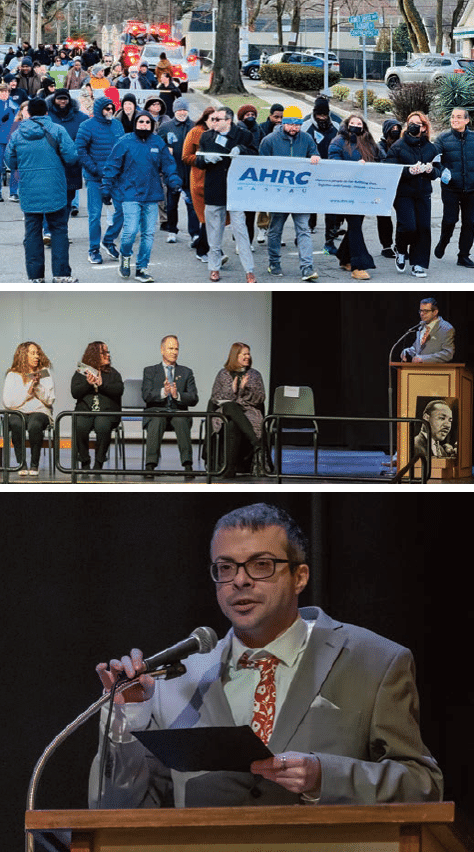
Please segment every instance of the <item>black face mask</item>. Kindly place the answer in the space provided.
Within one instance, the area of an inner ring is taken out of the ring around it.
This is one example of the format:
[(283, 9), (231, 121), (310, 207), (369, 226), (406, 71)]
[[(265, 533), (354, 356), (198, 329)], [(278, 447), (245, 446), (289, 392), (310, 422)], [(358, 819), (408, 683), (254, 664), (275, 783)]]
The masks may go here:
[(408, 132), (410, 136), (416, 137), (420, 136), (422, 128), (418, 125), (414, 123), (409, 123), (407, 129)]
[(331, 123), (328, 117), (325, 119), (316, 119), (316, 123), (319, 130), (323, 131), (329, 129)]
[(351, 133), (357, 136), (359, 136), (363, 133), (363, 128), (358, 126), (350, 125), (349, 124), (348, 129), (349, 133)]
[(252, 127), (255, 125), (256, 121), (256, 117), (254, 116), (250, 116), (244, 119), (244, 121), (245, 125), (248, 127)]
[(394, 141), (400, 138), (401, 133), (400, 129), (396, 128), (393, 128), (389, 131), (388, 136), (389, 138)]
[(135, 133), (139, 139), (147, 139), (152, 133), (152, 129), (150, 128), (136, 128)]

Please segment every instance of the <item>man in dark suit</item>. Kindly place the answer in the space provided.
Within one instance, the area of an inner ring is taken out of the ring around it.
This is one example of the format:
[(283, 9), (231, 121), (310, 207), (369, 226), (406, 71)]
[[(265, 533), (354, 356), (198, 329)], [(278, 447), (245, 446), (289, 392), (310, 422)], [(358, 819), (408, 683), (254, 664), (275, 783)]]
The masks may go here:
[(142, 395), (148, 409), (159, 411), (169, 411), (169, 417), (145, 417), (143, 422), (147, 430), (146, 455), (146, 471), (152, 472), (158, 463), (160, 448), (164, 432), (168, 428), (172, 428), (176, 433), (181, 463), (185, 471), (185, 475), (192, 475), (191, 418), (173, 417), (173, 412), (188, 410), (188, 406), (195, 406), (198, 402), (198, 394), (193, 373), (190, 368), (178, 365), (179, 343), (175, 335), (166, 335), (161, 342), (162, 363), (144, 368)]

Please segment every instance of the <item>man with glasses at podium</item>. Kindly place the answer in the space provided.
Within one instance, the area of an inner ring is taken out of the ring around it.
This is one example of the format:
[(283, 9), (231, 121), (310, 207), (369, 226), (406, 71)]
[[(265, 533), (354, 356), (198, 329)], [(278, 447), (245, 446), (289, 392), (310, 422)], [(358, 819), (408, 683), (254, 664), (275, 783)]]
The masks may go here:
[[(137, 679), (122, 694), (116, 695), (105, 756), (100, 747), (90, 775), (90, 806), (108, 808), (196, 807), (300, 804), (304, 805), (439, 801), (442, 797), (442, 774), (421, 738), (413, 659), (409, 650), (367, 630), (332, 619), (316, 606), (298, 610), (298, 597), (309, 581), (305, 538), (294, 520), (281, 509), (261, 502), (229, 512), (216, 523), (211, 543), (211, 578), (215, 584), (218, 604), (233, 627), (210, 651), (187, 658), (185, 674), (170, 681), (156, 681), (145, 673), (142, 652), (134, 648), (129, 655), (96, 666), (103, 687), (108, 692), (121, 674)], [(211, 728), (225, 733), (218, 771), (196, 770), (192, 737), (184, 756), (187, 765), (169, 769), (134, 737), (133, 732), (160, 732), (208, 735), (209, 751), (216, 751)], [(225, 745), (246, 725), (252, 728), (260, 751), (265, 743), (271, 755), (249, 761), (248, 771), (234, 771)], [(102, 709), (101, 738), (103, 742), (108, 710)]]
[(455, 331), (452, 325), (439, 316), (438, 302), (430, 296), (421, 301), (419, 311), (421, 322), (417, 332), (416, 339), (413, 345), (404, 349), (401, 354), (401, 361), (423, 364), (450, 362), (453, 358), (455, 349), (454, 343)]

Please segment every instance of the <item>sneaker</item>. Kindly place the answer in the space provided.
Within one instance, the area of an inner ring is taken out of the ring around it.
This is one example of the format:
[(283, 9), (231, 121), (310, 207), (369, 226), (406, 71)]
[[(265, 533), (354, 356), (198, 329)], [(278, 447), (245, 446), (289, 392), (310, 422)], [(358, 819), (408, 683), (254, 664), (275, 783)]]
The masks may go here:
[(258, 227), (257, 236), (257, 243), (261, 244), (265, 243), (266, 235), (266, 230), (259, 228)]
[(52, 278), (52, 283), (78, 283), (79, 279), (72, 276), (57, 276)]
[(352, 268), (351, 263), (346, 263), (348, 264), (340, 264), (340, 269), (349, 272), (351, 272)]
[(115, 260), (118, 260), (120, 255), (113, 243), (109, 243), (101, 242), (101, 246), (109, 257)]
[(41, 278), (37, 279), (31, 279), (30, 278), (29, 283), (45, 283), (45, 278)]
[(406, 260), (405, 255), (400, 253), (395, 249), (395, 260), (396, 268), (398, 272), (402, 273), (405, 271), (406, 265)]
[(271, 274), (275, 276), (282, 277), (283, 275), (282, 268), (280, 264), (270, 264), (268, 268), (268, 272)]
[(254, 272), (251, 271), (246, 273), (246, 283), (257, 283), (256, 278)]
[(381, 253), (381, 257), (382, 256), (386, 258), (395, 259), (396, 255), (394, 251), (391, 246), (382, 249)]
[(226, 254), (222, 253), (221, 258), (221, 266), (222, 266), (228, 262), (229, 258)]
[(323, 250), (325, 254), (334, 255), (336, 255), (337, 251), (337, 248), (332, 240), (330, 240), (324, 244)]
[(103, 260), (99, 250), (98, 249), (94, 249), (94, 250), (89, 251), (88, 259), (91, 264), (102, 264)]
[(51, 244), (51, 234), (44, 232), (43, 233), (43, 244), (46, 246), (50, 246)]
[(135, 279), (143, 283), (154, 283), (153, 277), (148, 273), (146, 269), (136, 268)]
[(34, 477), (39, 475), (38, 468), (34, 467), (31, 467), (29, 471), (29, 475)]
[(13, 194), (9, 196), (9, 201), (15, 202), (19, 202), (19, 197), (17, 194)]
[(166, 240), (167, 243), (176, 243), (177, 241), (177, 237), (175, 233), (169, 233), (169, 234)]
[(73, 217), (77, 217), (79, 212), (79, 211), (78, 207), (72, 207), (71, 210), (71, 214), (69, 214)]
[(318, 272), (312, 269), (312, 267), (309, 267), (302, 270), (301, 279), (304, 281), (314, 281), (318, 279)]
[(199, 242), (200, 238), (199, 235), (195, 235), (191, 240), (190, 246), (193, 250), (196, 247)]
[(426, 272), (422, 267), (418, 265), (414, 265), (411, 270), (411, 274), (415, 277), (422, 278), (427, 277), (427, 273)]
[(131, 256), (126, 256), (120, 255), (119, 275), (123, 278), (130, 278), (130, 268)]
[(208, 259), (208, 254), (203, 254), (205, 255), (196, 255), (197, 259), (204, 263), (208, 263), (209, 257)]
[(23, 467), (18, 471), (18, 475), (22, 477), (28, 476), (28, 470), (25, 465), (25, 467)]
[(210, 272), (210, 276), (209, 277), (211, 282), (216, 282), (220, 280), (220, 275), (219, 271), (215, 270)]

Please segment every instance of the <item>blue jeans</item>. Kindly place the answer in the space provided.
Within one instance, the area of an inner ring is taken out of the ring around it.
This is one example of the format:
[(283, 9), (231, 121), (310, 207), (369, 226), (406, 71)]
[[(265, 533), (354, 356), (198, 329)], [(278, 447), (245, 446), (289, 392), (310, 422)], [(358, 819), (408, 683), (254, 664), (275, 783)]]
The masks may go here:
[[(309, 227), (309, 214), (301, 213), (292, 213), (299, 258), (299, 262), (301, 271), (309, 267), (313, 268), (313, 249), (311, 235)], [(267, 232), (267, 241), (269, 260), (270, 265), (280, 265), (281, 261), (281, 238), (284, 224), (290, 213), (278, 213), (271, 213), (270, 225)]]
[(140, 230), (140, 243), (136, 261), (136, 269), (146, 269), (150, 258), (156, 227), (158, 215), (158, 202), (144, 203), (130, 201), (124, 201), (123, 206), (124, 221), (120, 249), (120, 253), (124, 256), (129, 258), (132, 254), (134, 241)]
[(45, 263), (43, 237), (43, 216), (45, 216), (48, 229), (51, 235), (51, 260), (53, 277), (69, 277), (71, 273), (71, 268), (69, 264), (68, 217), (67, 207), (66, 206), (57, 211), (45, 213), (24, 213), (25, 223), (25, 234), (23, 242), (24, 246), (26, 268), (28, 279), (32, 280), (45, 277)]
[[(87, 200), (89, 223), (89, 252), (99, 250), (101, 239), (101, 224), (102, 204), (101, 185), (99, 181), (87, 180), (86, 184), (87, 188)], [(107, 229), (103, 239), (104, 243), (109, 244), (114, 242), (118, 237), (123, 225), (123, 214), (121, 202), (114, 198), (113, 199), (115, 210), (112, 223)]]

